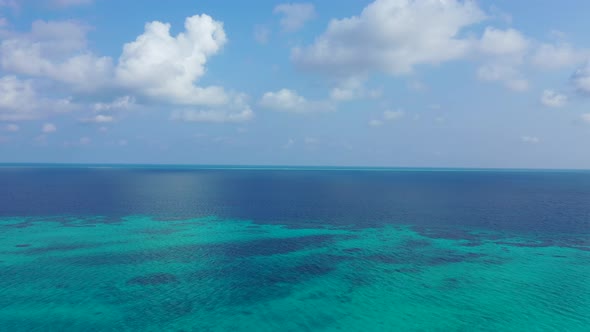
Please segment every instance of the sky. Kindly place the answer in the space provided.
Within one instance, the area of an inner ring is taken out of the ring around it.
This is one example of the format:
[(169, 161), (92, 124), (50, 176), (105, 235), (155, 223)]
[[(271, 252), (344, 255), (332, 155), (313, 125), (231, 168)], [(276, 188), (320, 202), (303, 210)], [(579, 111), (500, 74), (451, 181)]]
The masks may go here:
[(0, 0), (0, 162), (282, 165), (416, 167), (551, 168), (590, 168), (590, 19), (590, 0), (553, 1), (363, 0), (303, 2), (206, 0), (134, 1), (94, 0)]

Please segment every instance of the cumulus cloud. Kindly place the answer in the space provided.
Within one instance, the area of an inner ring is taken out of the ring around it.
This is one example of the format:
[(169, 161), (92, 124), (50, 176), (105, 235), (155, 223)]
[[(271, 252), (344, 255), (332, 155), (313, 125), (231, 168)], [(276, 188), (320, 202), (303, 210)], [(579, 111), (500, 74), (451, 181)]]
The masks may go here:
[(587, 122), (585, 123), (590, 123), (590, 113), (584, 113), (586, 114), (582, 114), (581, 117), (582, 121)]
[(532, 144), (536, 144), (540, 142), (540, 139), (538, 137), (534, 136), (522, 136), (521, 138), (522, 142)]
[[(100, 100), (105, 91), (119, 90), (127, 95), (110, 102), (96, 102), (86, 106), (97, 112), (107, 112), (132, 108), (136, 103), (136, 96), (154, 100), (164, 106), (181, 111), (188, 107), (199, 107), (203, 110), (186, 112), (184, 118), (190, 119), (200, 118), (219, 123), (223, 119), (244, 119), (252, 117), (252, 111), (241, 94), (226, 91), (220, 86), (198, 86), (198, 81), (205, 73), (208, 59), (219, 52), (227, 41), (222, 22), (213, 20), (210, 16), (203, 14), (186, 18), (183, 31), (174, 36), (170, 34), (171, 24), (154, 21), (146, 24), (144, 32), (133, 41), (124, 45), (121, 55), (116, 64), (111, 57), (98, 56), (89, 51), (86, 37), (89, 27), (74, 21), (33, 21), (30, 32), (22, 33), (9, 31), (0, 43), (0, 65), (3, 71), (32, 78), (7, 87), (8, 79), (3, 80), (5, 90), (10, 88), (13, 93), (3, 96), (4, 105), (0, 105), (0, 117), (9, 120), (37, 117), (41, 106), (47, 108), (49, 100), (41, 98), (32, 87), (35, 82), (61, 82), (75, 94), (83, 92), (85, 99), (95, 97)], [(65, 5), (81, 4), (85, 1), (67, 0), (59, 3)], [(20, 98), (10, 97), (16, 93), (20, 94)], [(91, 118), (95, 122), (106, 118)], [(20, 81), (14, 75), (13, 80)], [(49, 105), (51, 109), (58, 105)]]
[(14, 33), (0, 42), (0, 63), (3, 70), (15, 74), (21, 74), (36, 77), (42, 77), (69, 84), (75, 89), (92, 90), (108, 82), (112, 75), (113, 64), (111, 57), (99, 57), (87, 50), (86, 34), (89, 27), (73, 21), (63, 21), (59, 22), (38, 20), (32, 23), (31, 31), (27, 33)]
[(296, 31), (300, 29), (304, 26), (306, 22), (314, 18), (315, 18), (316, 14), (314, 5), (310, 3), (288, 3), (286, 4), (280, 4), (275, 7), (273, 12), (276, 14), (280, 14), (284, 16), (279, 20), (283, 30), (291, 32)]
[(531, 62), (534, 66), (545, 69), (557, 69), (574, 66), (584, 62), (590, 55), (590, 51), (576, 49), (571, 45), (567, 43), (551, 44), (543, 43), (534, 51)]
[(483, 81), (493, 82), (495, 81), (503, 83), (508, 89), (519, 92), (528, 90), (529, 86), (528, 82), (514, 66), (505, 64), (487, 64), (479, 67), (477, 73), (478, 78)]
[(287, 89), (282, 89), (275, 92), (266, 92), (260, 100), (260, 105), (265, 108), (277, 111), (297, 113), (306, 113), (322, 111), (329, 111), (334, 109), (334, 105), (326, 101), (311, 101), (300, 95), (296, 91)]
[(543, 105), (549, 107), (557, 108), (562, 107), (567, 103), (568, 99), (566, 95), (562, 94), (559, 93), (553, 90), (544, 90), (541, 96), (540, 100)]
[(46, 134), (53, 133), (57, 131), (57, 127), (54, 124), (50, 123), (45, 123), (42, 127), (41, 131)]
[(477, 45), (477, 50), (482, 57), (484, 64), (480, 65), (477, 71), (477, 78), (482, 81), (502, 83), (505, 87), (513, 91), (520, 92), (528, 90), (529, 84), (522, 73), (520, 68), (524, 61), (527, 54), (531, 47), (532, 42), (517, 30), (513, 29), (502, 30), (491, 27), (487, 27)]
[(125, 44), (116, 71), (116, 77), (122, 85), (144, 95), (176, 104), (193, 105), (223, 104), (227, 102), (228, 96), (221, 87), (200, 87), (194, 84), (205, 72), (205, 65), (209, 57), (219, 52), (227, 40), (223, 27), (223, 23), (214, 20), (209, 16), (204, 14), (188, 17), (185, 21), (185, 31), (175, 36), (170, 35), (170, 24), (156, 21), (146, 24), (144, 33), (138, 37), (135, 41)]
[(522, 33), (517, 30), (513, 29), (502, 30), (491, 27), (487, 27), (478, 45), (478, 50), (484, 54), (499, 56), (512, 56), (521, 57), (525, 54), (529, 47), (530, 42)]
[(485, 16), (475, 3), (470, 1), (463, 2), (455, 0), (377, 0), (365, 7), (360, 15), (342, 19), (335, 19), (330, 22), (326, 31), (316, 39), (314, 43), (305, 47), (292, 49), (292, 60), (299, 66), (307, 69), (324, 71), (332, 74), (351, 75), (373, 71), (380, 71), (395, 75), (410, 73), (417, 64), (438, 64), (466, 56), (472, 47), (472, 40), (460, 37), (460, 33), (464, 28), (483, 20)]
[(124, 110), (129, 109), (135, 106), (136, 101), (134, 97), (130, 96), (124, 96), (120, 97), (109, 103), (95, 103), (93, 106), (94, 111), (99, 112), (103, 111)]
[(65, 112), (76, 108), (76, 105), (72, 104), (70, 99), (52, 99), (41, 96), (36, 90), (32, 80), (21, 80), (15, 76), (5, 76), (0, 78), (0, 121), (15, 121), (36, 119), (44, 116), (51, 112)]

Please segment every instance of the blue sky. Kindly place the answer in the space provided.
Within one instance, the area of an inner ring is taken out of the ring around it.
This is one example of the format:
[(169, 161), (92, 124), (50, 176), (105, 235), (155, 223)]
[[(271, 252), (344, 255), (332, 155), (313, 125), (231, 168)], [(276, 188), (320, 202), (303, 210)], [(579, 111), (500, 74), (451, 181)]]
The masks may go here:
[(403, 0), (295, 2), (267, 1), (218, 1), (0, 0), (0, 162), (121, 163), (466, 167), (590, 168), (590, 49), (589, 1), (515, 1)]

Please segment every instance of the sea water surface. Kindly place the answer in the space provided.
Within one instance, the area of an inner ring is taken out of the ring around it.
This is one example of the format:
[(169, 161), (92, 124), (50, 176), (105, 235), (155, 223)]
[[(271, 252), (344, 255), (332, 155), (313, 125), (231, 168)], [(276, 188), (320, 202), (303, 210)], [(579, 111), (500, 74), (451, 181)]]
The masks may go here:
[(0, 329), (4, 331), (466, 331), (590, 331), (590, 172), (576, 171), (373, 169), (297, 169), (197, 167), (88, 167), (42, 166), (0, 166)]

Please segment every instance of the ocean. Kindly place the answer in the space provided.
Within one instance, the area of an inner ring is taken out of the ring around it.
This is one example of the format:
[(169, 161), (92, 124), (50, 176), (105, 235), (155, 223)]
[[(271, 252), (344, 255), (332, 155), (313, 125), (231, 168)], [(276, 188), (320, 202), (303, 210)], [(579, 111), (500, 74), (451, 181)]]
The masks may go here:
[(590, 171), (515, 170), (297, 168), (247, 167), (125, 166), (6, 165), (0, 168), (0, 330), (7, 331), (590, 331)]

